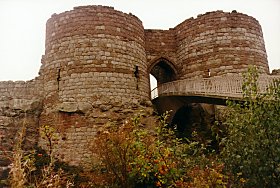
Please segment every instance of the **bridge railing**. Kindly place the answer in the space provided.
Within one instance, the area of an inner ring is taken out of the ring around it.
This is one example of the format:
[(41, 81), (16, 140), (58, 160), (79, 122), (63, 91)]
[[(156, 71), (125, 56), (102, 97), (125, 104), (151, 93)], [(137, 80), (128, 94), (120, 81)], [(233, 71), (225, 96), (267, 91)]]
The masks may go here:
[(151, 99), (157, 98), (158, 96), (158, 88), (157, 87), (155, 88), (151, 91)]
[[(151, 95), (152, 99), (156, 98), (162, 95), (168, 95), (168, 96), (172, 95), (195, 96), (212, 96), (223, 97), (242, 98), (242, 89), (243, 77), (240, 75), (229, 75), (231, 76), (226, 76), (206, 78), (184, 79), (171, 82), (165, 83), (156, 88), (152, 90)], [(265, 92), (267, 88), (272, 81), (276, 79), (280, 79), (280, 76), (259, 75), (258, 84), (258, 88), (261, 93)]]

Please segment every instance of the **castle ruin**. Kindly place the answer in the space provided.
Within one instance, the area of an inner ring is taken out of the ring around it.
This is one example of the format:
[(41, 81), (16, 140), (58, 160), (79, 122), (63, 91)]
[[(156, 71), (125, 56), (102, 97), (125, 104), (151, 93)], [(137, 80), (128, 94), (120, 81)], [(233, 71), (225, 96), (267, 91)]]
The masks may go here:
[[(14, 136), (25, 121), (27, 125), (27, 147), (31, 147), (36, 144), (44, 145), (38, 135), (38, 127), (45, 125), (54, 126), (58, 131), (61, 138), (59, 142), (59, 155), (62, 160), (73, 165), (83, 165), (90, 154), (88, 145), (98, 130), (109, 121), (121, 124), (129, 115), (139, 110), (151, 107), (149, 74), (153, 75), (159, 84), (186, 78), (212, 77), (233, 74), (239, 74), (247, 70), (249, 65), (255, 65), (265, 74), (269, 73), (267, 57), (261, 26), (255, 18), (235, 11), (230, 13), (221, 11), (211, 12), (184, 21), (175, 27), (168, 30), (162, 30), (144, 29), (141, 20), (132, 14), (128, 14), (115, 10), (111, 7), (99, 6), (81, 6), (59, 14), (53, 14), (46, 24), (46, 32), (45, 53), (42, 58), (39, 76), (29, 81), (6, 81), (0, 82), (0, 150), (11, 150)], [(0, 159), (0, 166), (6, 163), (5, 159)]]

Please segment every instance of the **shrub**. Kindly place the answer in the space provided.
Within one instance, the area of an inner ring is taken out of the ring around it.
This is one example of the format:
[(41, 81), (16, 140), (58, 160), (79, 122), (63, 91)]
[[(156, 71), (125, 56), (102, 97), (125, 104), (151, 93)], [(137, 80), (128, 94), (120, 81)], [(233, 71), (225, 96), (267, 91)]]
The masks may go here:
[(27, 170), (29, 170), (31, 172), (33, 169), (33, 160), (26, 156), (24, 156), (24, 152), (22, 149), (22, 142), (24, 138), (25, 134), (25, 127), (24, 125), (22, 129), (18, 134), (18, 140), (15, 144), (13, 149), (13, 153), (11, 162), (12, 162), (11, 166), (9, 182), (11, 187), (14, 188), (23, 188), (27, 182)]
[(206, 187), (213, 188), (223, 188), (230, 187), (232, 186), (231, 177), (227, 175), (225, 175), (224, 170), (224, 164), (215, 162), (212, 162), (212, 164), (207, 165), (203, 167), (199, 166), (195, 166), (187, 172), (187, 177), (191, 180), (187, 181), (182, 181), (178, 180), (176, 183), (176, 187), (185, 188), (202, 188)]
[(22, 147), (22, 143), (24, 139), (25, 131), (25, 125), (22, 129), (18, 134), (19, 135), (15, 144), (13, 152), (11, 168), (10, 172), (9, 183), (12, 188), (35, 187), (33, 188), (48, 187), (58, 188), (65, 187), (73, 187), (71, 176), (67, 175), (60, 167), (57, 171), (55, 168), (55, 160), (52, 156), (52, 149), (54, 137), (53, 138), (54, 129), (47, 126), (41, 128), (41, 132), (42, 138), (48, 140), (48, 145), (49, 155), (35, 150), (31, 151), (23, 151)]
[[(198, 142), (190, 141), (177, 138), (175, 132), (167, 126), (166, 121), (168, 114), (164, 114), (159, 120), (159, 124), (150, 128), (146, 127), (140, 123), (140, 116), (137, 116), (120, 127), (109, 125), (105, 131), (99, 133), (94, 142), (93, 146), (93, 150), (96, 155), (97, 165), (95, 169), (99, 170), (100, 174), (106, 174), (106, 180), (102, 183), (111, 187), (178, 187), (180, 185), (186, 185), (187, 182), (196, 181), (192, 174), (187, 172), (199, 168), (203, 169), (215, 159), (206, 155), (206, 147)], [(217, 183), (226, 184), (227, 178), (222, 173), (222, 169), (217, 173), (224, 179), (212, 181)], [(206, 183), (209, 179), (206, 174), (204, 177)]]
[(257, 84), (258, 76), (256, 68), (251, 68), (244, 78), (243, 90), (244, 96), (244, 103), (237, 103), (229, 101), (228, 105), (231, 110), (225, 124), (227, 128), (227, 134), (221, 143), (223, 147), (221, 154), (222, 159), (225, 163), (228, 170), (235, 174), (239, 175), (244, 179), (246, 179), (246, 187), (276, 187), (280, 185), (280, 104), (280, 80), (276, 81), (268, 88), (266, 93), (264, 94), (259, 93)]

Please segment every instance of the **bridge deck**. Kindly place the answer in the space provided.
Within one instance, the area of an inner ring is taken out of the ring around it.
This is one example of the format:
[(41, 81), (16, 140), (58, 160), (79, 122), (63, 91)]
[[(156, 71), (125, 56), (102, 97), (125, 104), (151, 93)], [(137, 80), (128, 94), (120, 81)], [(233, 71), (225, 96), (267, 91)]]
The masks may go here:
[[(151, 94), (151, 98), (154, 99), (160, 96), (202, 96), (214, 98), (233, 99), (241, 99), (243, 95), (242, 90), (243, 77), (240, 75), (229, 75), (231, 76), (226, 76), (206, 78), (184, 79), (171, 82), (165, 83), (152, 90)], [(280, 80), (280, 76), (260, 75), (258, 81), (258, 89), (260, 93), (264, 93), (270, 84), (276, 79)]]

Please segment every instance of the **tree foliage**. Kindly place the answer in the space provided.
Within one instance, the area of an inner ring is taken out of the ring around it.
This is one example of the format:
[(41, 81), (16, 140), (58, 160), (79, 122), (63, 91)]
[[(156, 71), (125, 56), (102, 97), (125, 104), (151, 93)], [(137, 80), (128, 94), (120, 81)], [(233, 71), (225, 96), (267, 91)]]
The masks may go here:
[(221, 154), (222, 158), (225, 163), (228, 170), (240, 177), (243, 177), (246, 181), (246, 186), (251, 187), (276, 187), (280, 185), (280, 80), (275, 80), (267, 89), (266, 93), (260, 93), (258, 86), (258, 73), (256, 68), (253, 67), (249, 69), (248, 73), (244, 75), (243, 92), (244, 95), (242, 104), (230, 101), (227, 103), (230, 109), (230, 113), (225, 123), (227, 127), (227, 134), (221, 143), (223, 147)]

